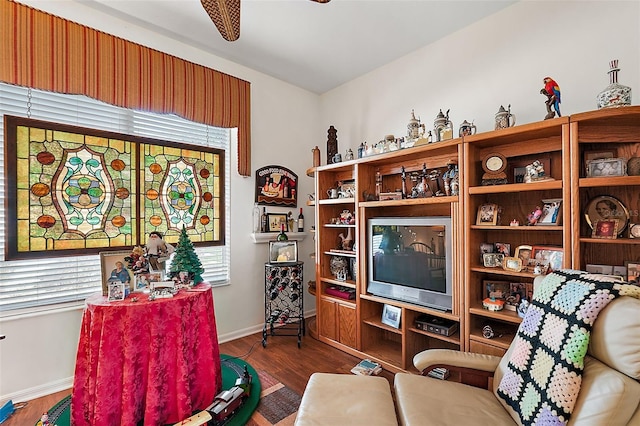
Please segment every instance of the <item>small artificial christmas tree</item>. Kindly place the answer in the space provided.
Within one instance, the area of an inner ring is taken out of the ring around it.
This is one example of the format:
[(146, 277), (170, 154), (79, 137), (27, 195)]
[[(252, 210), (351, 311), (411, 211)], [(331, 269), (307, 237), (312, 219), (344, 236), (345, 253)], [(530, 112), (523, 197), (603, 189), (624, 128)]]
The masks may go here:
[(201, 274), (205, 271), (186, 232), (186, 228), (183, 226), (170, 268), (169, 276), (172, 278), (179, 276), (180, 272), (188, 272), (191, 278), (193, 276), (193, 283), (198, 285), (202, 280)]

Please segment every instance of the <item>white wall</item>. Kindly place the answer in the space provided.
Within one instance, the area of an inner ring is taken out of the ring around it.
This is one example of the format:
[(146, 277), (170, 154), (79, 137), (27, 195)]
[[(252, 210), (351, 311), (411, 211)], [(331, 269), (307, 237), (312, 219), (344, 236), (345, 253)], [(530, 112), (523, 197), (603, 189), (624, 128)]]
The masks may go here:
[[(307, 194), (313, 192), (313, 179), (306, 176), (306, 169), (312, 166), (311, 148), (326, 138), (326, 130), (321, 129), (317, 119), (319, 112), (319, 103), (317, 95), (265, 75), (166, 38), (161, 37), (86, 8), (77, 2), (60, 1), (34, 2), (25, 3), (54, 14), (221, 71), (251, 82), (252, 158), (251, 170), (270, 164), (286, 166), (299, 176), (298, 201), (304, 212), (308, 230), (313, 220), (313, 209), (306, 206)], [(0, 400), (10, 398), (16, 401), (35, 397), (70, 387), (73, 374), (82, 308), (62, 313), (51, 313), (28, 318), (0, 319), (0, 333), (7, 336), (0, 344)], [(252, 209), (254, 201), (254, 177), (244, 178), (237, 173), (237, 151), (235, 145), (230, 154), (231, 170), (231, 285), (213, 289), (219, 340), (226, 341), (261, 330), (264, 322), (264, 263), (267, 259), (268, 247), (264, 244), (253, 244), (249, 236), (252, 230)], [(299, 246), (299, 258), (305, 262), (305, 282), (314, 275), (315, 268), (309, 255), (313, 250), (313, 238), (309, 235)], [(315, 299), (305, 291), (304, 303), (307, 314), (315, 313)], [(285, 211), (292, 210), (297, 218), (297, 209), (281, 209)], [(255, 350), (263, 350), (259, 344)]]
[(596, 109), (596, 95), (609, 84), (608, 72), (610, 59), (620, 59), (619, 83), (632, 87), (633, 103), (637, 105), (640, 98), (640, 1), (521, 1), (460, 31), (321, 95), (323, 128), (333, 124), (338, 131), (339, 151), (344, 153), (347, 148), (354, 148), (362, 142), (378, 142), (387, 134), (405, 137), (412, 108), (429, 130), (439, 110), (449, 110), (456, 134), (463, 120), (474, 121), (479, 132), (493, 130), (495, 123), (494, 117), (500, 106), (510, 104), (518, 124), (540, 121), (546, 115), (545, 97), (539, 93), (545, 76), (550, 76), (557, 81), (561, 90), (563, 116)]
[[(456, 129), (463, 120), (474, 121), (480, 131), (493, 130), (495, 113), (499, 107), (510, 103), (519, 123), (538, 121), (545, 116), (544, 97), (539, 94), (543, 77), (549, 75), (558, 81), (562, 90), (562, 111), (565, 115), (595, 109), (595, 95), (608, 84), (608, 61), (617, 58), (621, 64), (620, 82), (634, 88), (636, 100), (640, 89), (640, 8), (638, 2), (523, 1), (465, 29), (329, 92), (320, 97), (249, 69), (86, 9), (77, 2), (35, 2), (39, 8), (90, 26), (228, 73), (251, 82), (252, 116), (252, 170), (271, 163), (286, 166), (299, 174), (299, 201), (303, 206), (307, 194), (313, 192), (313, 181), (304, 175), (312, 160), (310, 150), (315, 144), (322, 148), (323, 163), (326, 159), (326, 131), (330, 124), (337, 128), (340, 153), (365, 141), (377, 141), (387, 134), (404, 135), (412, 108), (430, 128), (439, 109), (449, 109)], [(11, 396), (14, 401), (68, 387), (72, 376), (81, 312), (74, 311), (0, 322), (0, 333), (8, 336), (0, 345), (0, 400)], [(263, 322), (263, 275), (266, 247), (250, 243), (251, 213), (254, 196), (254, 178), (240, 178), (236, 171), (234, 147), (231, 183), (231, 285), (214, 291), (216, 315), (220, 340), (226, 340), (260, 330)], [(313, 249), (313, 241), (309, 236), (300, 246), (307, 280), (313, 275), (313, 265), (308, 255)], [(313, 218), (312, 209), (304, 206), (307, 227)], [(305, 305), (307, 312), (314, 308), (313, 299), (307, 295)]]

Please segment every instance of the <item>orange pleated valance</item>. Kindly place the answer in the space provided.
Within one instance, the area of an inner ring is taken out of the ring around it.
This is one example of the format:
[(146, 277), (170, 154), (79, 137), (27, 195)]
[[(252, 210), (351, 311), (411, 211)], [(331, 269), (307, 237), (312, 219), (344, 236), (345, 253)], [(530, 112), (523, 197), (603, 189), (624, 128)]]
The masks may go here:
[(0, 81), (27, 87), (68, 94), (82, 94), (116, 106), (161, 113), (173, 113), (190, 120), (220, 127), (238, 127), (238, 172), (243, 176), (250, 176), (250, 83), (231, 76), (49, 14), (9, 0), (0, 0)]

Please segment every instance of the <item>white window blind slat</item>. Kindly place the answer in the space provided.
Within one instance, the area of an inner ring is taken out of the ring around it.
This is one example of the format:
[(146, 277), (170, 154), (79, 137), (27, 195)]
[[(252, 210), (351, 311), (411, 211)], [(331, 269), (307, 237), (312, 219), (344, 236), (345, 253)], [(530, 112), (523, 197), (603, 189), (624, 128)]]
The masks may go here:
[[(46, 121), (196, 145), (223, 149), (228, 152), (231, 135), (230, 129), (217, 128), (189, 121), (177, 116), (130, 110), (109, 105), (84, 96), (59, 94), (31, 89), (31, 99), (27, 88), (0, 83), (0, 111), (3, 115), (28, 116), (28, 103), (31, 118)], [(99, 255), (47, 258), (32, 260), (4, 261), (5, 239), (5, 210), (0, 208), (0, 312), (82, 300), (89, 295), (101, 290), (101, 272)], [(226, 246), (197, 247), (196, 251), (205, 271), (202, 278), (214, 285), (229, 282), (230, 176), (229, 161), (225, 161)], [(4, 140), (0, 140), (0, 205), (4, 205), (6, 193), (5, 182)], [(0, 122), (0, 138), (4, 139), (4, 118)]]

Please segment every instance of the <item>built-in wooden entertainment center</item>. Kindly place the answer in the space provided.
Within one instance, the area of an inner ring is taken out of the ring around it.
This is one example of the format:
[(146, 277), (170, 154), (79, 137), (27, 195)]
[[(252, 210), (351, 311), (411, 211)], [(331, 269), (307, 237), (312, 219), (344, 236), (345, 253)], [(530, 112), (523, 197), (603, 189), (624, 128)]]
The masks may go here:
[[(600, 152), (627, 159), (640, 156), (640, 107), (623, 107), (577, 114), (366, 157), (310, 169), (307, 173), (315, 178), (315, 244), (317, 331), (319, 340), (357, 356), (375, 359), (392, 371), (415, 371), (412, 361), (415, 354), (428, 348), (445, 348), (499, 355), (506, 351), (521, 319), (514, 310), (493, 311), (483, 308), (487, 280), (532, 283), (536, 275), (530, 270), (517, 272), (499, 267), (487, 267), (482, 263), (481, 244), (500, 242), (511, 244), (511, 256), (518, 245), (563, 247), (562, 268), (585, 269), (587, 264), (624, 265), (626, 261), (639, 261), (640, 238), (630, 238), (626, 230), (616, 239), (595, 238), (584, 214), (589, 201), (599, 196), (612, 196), (628, 208), (628, 223), (640, 223), (640, 176), (587, 177), (586, 158)], [(422, 217), (426, 216), (450, 216), (453, 224), (452, 249), (453, 307), (447, 312), (376, 296), (367, 292), (367, 220), (381, 217)], [(446, 171), (449, 160), (457, 160), (459, 167), (460, 195), (374, 201), (367, 195), (379, 192), (393, 192), (402, 187), (401, 173), (426, 169)], [(483, 160), (496, 152), (506, 159), (507, 184), (482, 185)], [(526, 225), (526, 216), (546, 199), (561, 200), (558, 224)], [(459, 330), (449, 337), (416, 327), (416, 317), (424, 316), (456, 322)], [(537, 160), (543, 162), (548, 180), (539, 180), (529, 183), (514, 183), (518, 169)], [(478, 207), (488, 202), (500, 206), (501, 221), (495, 225), (477, 225)], [(332, 272), (331, 259), (338, 256), (356, 261), (357, 269), (339, 280)], [(401, 310), (401, 325), (397, 328), (381, 322), (385, 303)], [(331, 189), (350, 181), (355, 184), (354, 196), (331, 198)], [(345, 250), (339, 244), (351, 231), (356, 250)], [(326, 289), (336, 286), (355, 292), (355, 298), (336, 296), (336, 291)], [(495, 337), (484, 338), (482, 330), (487, 323), (495, 330)], [(353, 214), (355, 221), (337, 221), (345, 210)], [(519, 226), (510, 226), (513, 219), (519, 221)]]

